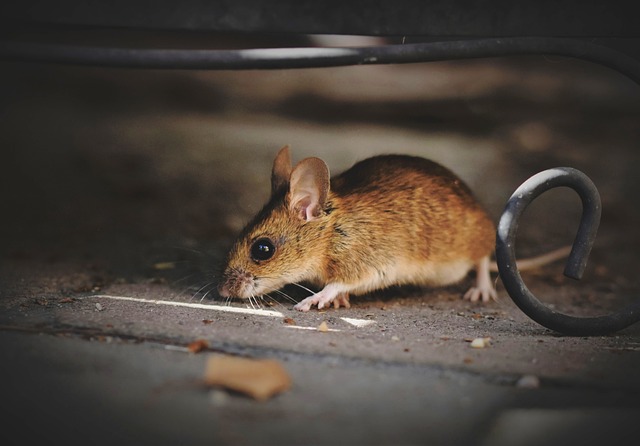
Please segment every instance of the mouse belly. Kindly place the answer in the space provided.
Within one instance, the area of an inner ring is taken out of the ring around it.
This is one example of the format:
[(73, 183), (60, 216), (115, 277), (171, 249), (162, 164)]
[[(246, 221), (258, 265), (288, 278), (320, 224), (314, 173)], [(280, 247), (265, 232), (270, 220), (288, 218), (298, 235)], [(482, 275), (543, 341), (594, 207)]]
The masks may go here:
[(372, 268), (368, 274), (353, 283), (353, 287), (349, 292), (355, 295), (362, 294), (379, 289), (397, 285), (442, 286), (453, 284), (462, 280), (474, 266), (474, 262), (467, 259), (461, 259), (445, 262), (421, 262), (400, 260), (390, 265), (380, 268)]

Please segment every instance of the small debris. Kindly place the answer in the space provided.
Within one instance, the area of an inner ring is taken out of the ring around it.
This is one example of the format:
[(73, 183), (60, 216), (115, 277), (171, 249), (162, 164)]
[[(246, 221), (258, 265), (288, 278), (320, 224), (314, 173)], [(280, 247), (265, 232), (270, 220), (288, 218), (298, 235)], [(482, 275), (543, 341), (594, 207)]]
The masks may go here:
[(476, 338), (471, 341), (470, 346), (471, 348), (475, 348), (479, 349), (488, 347), (490, 344), (491, 338), (487, 337), (483, 337), (485, 338)]
[(209, 342), (203, 339), (198, 339), (198, 340), (191, 342), (187, 347), (188, 351), (192, 353), (198, 353), (202, 351), (202, 350), (206, 350), (209, 346)]
[(223, 355), (214, 355), (207, 361), (204, 379), (205, 384), (211, 386), (218, 386), (241, 393), (260, 401), (264, 401), (278, 394), (287, 390), (291, 387), (291, 378), (279, 362), (274, 360), (259, 360)]
[(212, 321), (214, 320), (205, 319), (201, 321), (204, 323), (202, 324), (208, 325), (214, 322)]
[(524, 375), (520, 377), (516, 383), (516, 387), (521, 388), (528, 388), (526, 389), (539, 388), (540, 386), (540, 381), (538, 377), (534, 375)]
[(284, 324), (291, 325), (296, 325), (296, 324), (295, 320), (289, 317), (285, 317), (283, 321)]
[(211, 391), (210, 396), (211, 401), (214, 406), (219, 407), (226, 405), (229, 399), (229, 395), (225, 392), (221, 390), (217, 389), (215, 389)]
[(95, 306), (95, 310), (99, 312), (104, 310), (104, 308), (100, 303), (96, 303)]
[(399, 337), (394, 335), (394, 336), (391, 337), (391, 340), (394, 341), (400, 341), (400, 338)]
[(322, 322), (317, 328), (318, 331), (323, 332), (327, 332), (328, 330), (328, 326), (326, 322), (327, 321), (322, 321)]
[(158, 270), (167, 270), (174, 269), (176, 265), (175, 262), (158, 262), (154, 264), (153, 265), (153, 269)]
[(67, 297), (68, 298), (63, 298), (59, 300), (58, 299), (58, 303), (73, 303), (74, 301), (74, 299)]

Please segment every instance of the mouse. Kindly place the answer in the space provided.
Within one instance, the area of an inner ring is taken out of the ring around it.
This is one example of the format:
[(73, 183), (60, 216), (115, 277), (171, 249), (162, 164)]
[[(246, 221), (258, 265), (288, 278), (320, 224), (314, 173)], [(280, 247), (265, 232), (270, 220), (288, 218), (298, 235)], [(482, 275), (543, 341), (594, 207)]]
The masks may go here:
[[(496, 227), (486, 210), (464, 181), (443, 165), (422, 157), (399, 154), (378, 155), (362, 160), (338, 175), (331, 177), (327, 164), (318, 157), (304, 158), (293, 167), (289, 145), (278, 150), (272, 166), (270, 199), (244, 228), (229, 251), (218, 288), (221, 297), (251, 299), (276, 291), (289, 284), (311, 283), (321, 290), (295, 304), (294, 309), (305, 312), (314, 307), (350, 307), (350, 297), (394, 286), (406, 285), (436, 287), (457, 284), (475, 269), (475, 283), (462, 297), (472, 302), (487, 302), (498, 297), (489, 273), (497, 271), (497, 265), (490, 260), (495, 247)], [(552, 261), (567, 253), (565, 247), (538, 260), (531, 259), (525, 267), (535, 267)]]

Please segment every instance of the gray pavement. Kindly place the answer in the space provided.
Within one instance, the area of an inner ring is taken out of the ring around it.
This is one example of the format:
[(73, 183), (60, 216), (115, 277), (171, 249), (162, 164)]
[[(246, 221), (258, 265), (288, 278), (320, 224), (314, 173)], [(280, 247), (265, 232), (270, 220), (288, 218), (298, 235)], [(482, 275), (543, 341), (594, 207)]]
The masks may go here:
[[(539, 57), (402, 66), (256, 72), (166, 72), (3, 64), (0, 178), (4, 215), (0, 222), (0, 343), (3, 355), (0, 379), (3, 407), (2, 445), (57, 440), (72, 444), (357, 444), (378, 445), (465, 444), (489, 445), (538, 444), (633, 444), (638, 432), (640, 385), (634, 375), (640, 364), (640, 325), (602, 337), (564, 337), (533, 322), (513, 304), (498, 281), (499, 301), (484, 305), (465, 303), (459, 298), (471, 281), (442, 289), (393, 289), (352, 300), (352, 309), (295, 312), (287, 299), (274, 296), (250, 314), (222, 310), (247, 308), (244, 302), (221, 302), (214, 290), (219, 265), (234, 236), (267, 197), (271, 159), (281, 145), (291, 144), (294, 158), (322, 156), (335, 173), (374, 153), (399, 152), (428, 156), (449, 166), (467, 181), (497, 220), (510, 193), (529, 176), (548, 167), (568, 165), (587, 172), (601, 191), (604, 207), (602, 227), (583, 282), (563, 278), (561, 263), (524, 274), (531, 290), (556, 309), (574, 315), (605, 314), (634, 300), (638, 294), (638, 158), (640, 91), (632, 82), (593, 65)], [(265, 402), (201, 385), (207, 358), (218, 353), (279, 360), (292, 377), (292, 389)], [(576, 197), (566, 191), (552, 191), (534, 204), (518, 238), (519, 255), (528, 256), (571, 242), (580, 211)], [(210, 347), (198, 353), (188, 352), (187, 345), (202, 338)], [(484, 349), (470, 347), (475, 338), (490, 338)], [(294, 300), (306, 297), (301, 289), (285, 289)], [(325, 321), (330, 332), (316, 330)]]

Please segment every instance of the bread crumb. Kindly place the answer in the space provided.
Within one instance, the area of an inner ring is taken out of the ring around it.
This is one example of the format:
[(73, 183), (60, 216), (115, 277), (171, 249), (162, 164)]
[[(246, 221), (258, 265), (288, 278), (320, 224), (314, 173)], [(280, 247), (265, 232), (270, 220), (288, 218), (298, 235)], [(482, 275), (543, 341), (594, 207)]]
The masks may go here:
[(484, 338), (476, 338), (471, 341), (470, 346), (473, 348), (477, 348), (479, 349), (489, 347), (491, 338), (487, 337)]
[(204, 379), (205, 384), (211, 386), (218, 386), (244, 394), (258, 401), (264, 401), (276, 395), (289, 389), (291, 385), (290, 377), (284, 368), (278, 361), (266, 359), (260, 360), (223, 355), (214, 355), (207, 361)]

